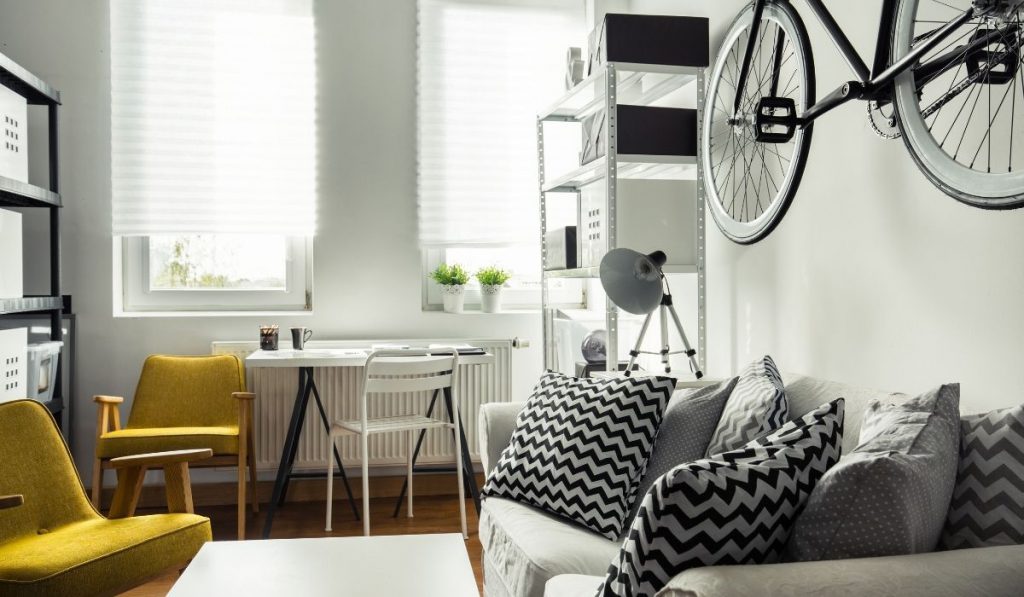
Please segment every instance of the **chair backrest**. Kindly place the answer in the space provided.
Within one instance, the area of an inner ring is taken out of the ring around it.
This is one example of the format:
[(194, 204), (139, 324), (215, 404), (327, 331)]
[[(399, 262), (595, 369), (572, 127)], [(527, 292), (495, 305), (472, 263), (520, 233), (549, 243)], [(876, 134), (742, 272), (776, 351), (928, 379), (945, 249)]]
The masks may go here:
[(373, 352), (368, 356), (364, 369), (364, 397), (374, 394), (419, 392), (435, 390), (450, 387), (454, 395), (455, 380), (458, 373), (458, 352), (453, 349), (437, 349), (417, 350), (382, 350)]
[(238, 406), (231, 393), (245, 391), (245, 373), (241, 361), (233, 355), (176, 356), (154, 355), (147, 358), (143, 366), (126, 428), (206, 426), (238, 426)]
[(19, 537), (45, 532), (76, 521), (99, 518), (88, 499), (66, 444), (48, 410), (40, 403), (29, 400), (18, 400), (0, 404), (0, 495), (24, 494), (24, 505), (0, 511), (0, 543)]

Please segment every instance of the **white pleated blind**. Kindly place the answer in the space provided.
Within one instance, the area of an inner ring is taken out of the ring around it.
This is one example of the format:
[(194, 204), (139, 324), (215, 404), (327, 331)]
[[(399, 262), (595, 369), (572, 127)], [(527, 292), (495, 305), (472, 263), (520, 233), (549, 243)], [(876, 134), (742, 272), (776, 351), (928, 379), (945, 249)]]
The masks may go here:
[(112, 135), (112, 225), (114, 236), (241, 233), (307, 236), (314, 234), (316, 221), (315, 52), (312, 0), (111, 0)]
[(539, 247), (539, 216), (536, 113), (564, 92), (565, 57), (568, 46), (578, 43), (584, 25), (582, 0), (419, 0), (417, 89), (418, 119), (418, 210), (420, 243), (425, 246), (450, 246), (488, 244), (527, 244)]

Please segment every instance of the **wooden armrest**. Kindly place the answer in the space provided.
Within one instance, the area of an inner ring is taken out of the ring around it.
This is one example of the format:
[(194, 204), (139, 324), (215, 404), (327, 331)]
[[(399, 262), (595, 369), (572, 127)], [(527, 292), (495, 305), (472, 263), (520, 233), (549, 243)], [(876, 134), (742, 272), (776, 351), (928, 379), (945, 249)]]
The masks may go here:
[(8, 509), (20, 506), (24, 503), (24, 495), (10, 495), (8, 496), (0, 496), (0, 510)]
[(149, 467), (160, 467), (177, 463), (188, 462), (210, 458), (213, 454), (212, 449), (191, 449), (132, 455), (114, 458), (110, 460), (111, 466), (116, 469), (128, 468), (144, 466)]
[(251, 401), (255, 399), (255, 394), (251, 392), (233, 392), (232, 397), (238, 400), (244, 400)]
[(94, 395), (93, 401), (98, 404), (111, 404), (115, 405), (123, 403), (124, 397), (101, 395)]

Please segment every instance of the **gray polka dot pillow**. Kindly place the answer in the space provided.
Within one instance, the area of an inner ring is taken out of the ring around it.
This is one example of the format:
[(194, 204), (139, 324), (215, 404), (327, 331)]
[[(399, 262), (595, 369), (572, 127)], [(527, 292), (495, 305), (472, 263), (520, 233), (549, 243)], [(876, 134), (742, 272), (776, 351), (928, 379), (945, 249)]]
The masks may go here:
[(900, 404), (882, 405), (875, 400), (869, 405), (862, 423), (859, 446), (824, 475), (815, 487), (789, 538), (786, 559), (793, 561), (804, 561), (900, 555), (934, 551), (943, 530), (957, 473), (960, 436), (959, 384), (948, 384)]

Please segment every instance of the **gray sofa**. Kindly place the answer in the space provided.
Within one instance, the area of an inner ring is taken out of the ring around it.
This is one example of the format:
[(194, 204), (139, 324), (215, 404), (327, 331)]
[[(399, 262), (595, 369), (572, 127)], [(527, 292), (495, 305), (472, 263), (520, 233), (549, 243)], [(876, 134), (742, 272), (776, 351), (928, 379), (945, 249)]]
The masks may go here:
[[(754, 595), (889, 595), (930, 597), (971, 595), (1000, 596), (1024, 596), (1024, 546), (982, 548), (902, 556), (749, 566), (716, 566), (692, 569), (675, 577), (658, 595), (676, 597), (724, 597)], [(618, 553), (619, 544), (528, 506), (500, 498), (486, 498), (480, 515), (479, 534), (483, 547), (484, 597), (593, 597), (613, 557)], [(906, 399), (903, 395), (847, 385), (803, 376), (785, 375), (791, 418), (795, 418), (839, 396), (847, 399), (842, 453), (852, 452), (858, 441), (861, 421), (865, 407), (872, 398), (891, 403)], [(488, 474), (512, 436), (516, 416), (524, 403), (486, 404), (480, 410), (480, 447), (484, 469)], [(693, 391), (691, 386), (678, 391)]]

